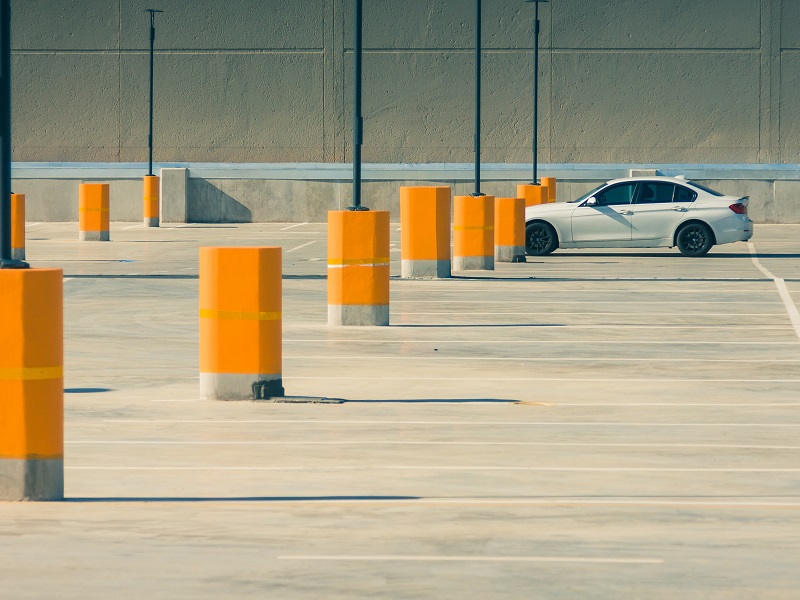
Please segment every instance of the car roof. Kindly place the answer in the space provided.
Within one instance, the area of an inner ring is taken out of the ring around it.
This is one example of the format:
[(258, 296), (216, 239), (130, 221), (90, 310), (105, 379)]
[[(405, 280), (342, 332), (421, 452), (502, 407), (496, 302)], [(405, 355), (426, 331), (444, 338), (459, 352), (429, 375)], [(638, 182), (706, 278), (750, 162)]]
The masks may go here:
[(687, 184), (691, 185), (691, 182), (685, 178), (681, 177), (657, 176), (641, 176), (637, 177), (629, 177), (616, 179), (607, 181), (606, 184), (612, 184), (635, 181), (642, 181), (665, 182), (680, 184)]

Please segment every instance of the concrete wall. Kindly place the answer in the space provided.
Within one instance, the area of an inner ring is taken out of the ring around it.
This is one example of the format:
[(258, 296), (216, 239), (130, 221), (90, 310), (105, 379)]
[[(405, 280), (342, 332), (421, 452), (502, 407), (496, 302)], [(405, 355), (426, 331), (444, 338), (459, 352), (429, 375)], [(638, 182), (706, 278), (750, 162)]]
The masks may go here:
[[(194, 168), (165, 168), (156, 171), (161, 174), (162, 218), (163, 222), (327, 222), (327, 211), (345, 209), (351, 204), (352, 190), (349, 165), (296, 165), (289, 169), (273, 165), (199, 165)], [(141, 165), (113, 168), (109, 165), (57, 167), (16, 166), (12, 190), (26, 195), (26, 214), (28, 221), (78, 221), (78, 183), (90, 181), (110, 182), (110, 214), (112, 221), (142, 221), (142, 188)], [(705, 167), (674, 165), (662, 172), (666, 175), (683, 175), (725, 193), (750, 196), (749, 213), (756, 223), (800, 223), (800, 185), (793, 168), (776, 165), (759, 167), (727, 166)], [(471, 165), (372, 165), (364, 165), (365, 180), (362, 185), (362, 204), (374, 210), (389, 210), (393, 221), (399, 221), (399, 188), (403, 185), (449, 185), (454, 196), (473, 192), (474, 184), (470, 179)], [(543, 174), (558, 176), (558, 202), (574, 199), (606, 180), (629, 175), (629, 165), (543, 165)], [(485, 165), (482, 192), (500, 197), (516, 196), (516, 185), (530, 175), (528, 165)]]
[[(155, 159), (167, 162), (347, 162), (351, 156), (352, 0), (169, 0), (13, 0), (13, 156), (16, 161), (145, 161), (147, 144), (148, 20), (144, 8), (163, 8), (157, 19)], [(542, 5), (540, 161), (555, 163), (627, 162), (639, 163), (800, 163), (800, 1), (791, 0), (561, 0)], [(364, 64), (365, 162), (469, 162), (472, 150), (473, 8), (469, 0), (367, 0), (364, 4)], [(489, 163), (530, 161), (533, 5), (519, 0), (484, 0), (483, 159)]]

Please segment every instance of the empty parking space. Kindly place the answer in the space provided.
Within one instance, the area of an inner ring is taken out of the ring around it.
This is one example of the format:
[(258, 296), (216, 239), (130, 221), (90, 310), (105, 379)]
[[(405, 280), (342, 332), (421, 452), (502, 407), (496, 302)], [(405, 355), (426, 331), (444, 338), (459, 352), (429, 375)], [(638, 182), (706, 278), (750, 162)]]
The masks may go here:
[[(793, 244), (800, 226), (760, 226), (753, 244), (726, 245), (702, 259), (683, 258), (675, 251), (558, 251), (551, 256), (435, 281), (401, 281), (398, 252), (393, 253), (390, 327), (327, 327), (325, 224), (192, 225), (154, 230), (113, 223), (110, 243), (78, 243), (76, 224), (30, 224), (28, 254), (33, 265), (65, 269), (66, 503), (4, 506), (6, 575), (21, 598), (40, 597), (45, 574), (58, 573), (49, 590), (54, 597), (71, 583), (87, 594), (169, 597), (321, 597), (528, 597), (534, 588), (546, 597), (793, 597), (799, 585), (800, 543), (792, 533), (800, 523), (800, 337), (789, 308), (800, 301), (800, 255)], [(199, 245), (281, 245), (284, 250), (284, 383), (288, 397), (331, 397), (343, 403), (210, 402), (197, 400), (198, 250)], [(75, 566), (90, 562), (102, 576), (79, 582)], [(393, 226), (392, 243), (399, 249), (399, 234)], [(151, 573), (144, 583), (134, 573)]]

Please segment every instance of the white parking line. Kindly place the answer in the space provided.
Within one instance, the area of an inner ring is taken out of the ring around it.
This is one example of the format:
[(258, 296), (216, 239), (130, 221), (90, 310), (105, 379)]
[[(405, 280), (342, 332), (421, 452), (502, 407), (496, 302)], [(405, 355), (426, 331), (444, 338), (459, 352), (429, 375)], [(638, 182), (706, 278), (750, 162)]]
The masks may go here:
[(392, 425), (466, 426), (541, 427), (681, 427), (739, 428), (743, 427), (786, 428), (800, 427), (800, 423), (717, 423), (643, 422), (546, 422), (516, 421), (462, 421), (382, 420), (304, 419), (250, 419), (246, 420), (194, 419), (156, 419), (148, 420), (116, 418), (97, 421), (103, 423), (146, 424), (224, 424), (228, 425), (249, 424), (291, 424), (314, 425), (355, 425), (359, 426)]
[(369, 562), (502, 562), (545, 563), (615, 564), (662, 564), (664, 559), (648, 558), (617, 558), (587, 557), (547, 556), (514, 556), (454, 555), (350, 555), (336, 554), (338, 555), (281, 555), (276, 558), (280, 560), (303, 561)]
[[(800, 342), (796, 341), (748, 341), (739, 339), (734, 341), (688, 341), (684, 340), (676, 341), (652, 340), (576, 340), (572, 339), (552, 340), (531, 339), (493, 340), (480, 339), (479, 344), (527, 344), (531, 345), (548, 344), (602, 344), (625, 345), (656, 345), (660, 346), (683, 345), (707, 345), (711, 346), (724, 345), (748, 346), (759, 345), (782, 345), (797, 346)], [(432, 345), (455, 344), (462, 346), (469, 345), (463, 340), (411, 340), (407, 339), (399, 340), (382, 340), (330, 338), (323, 339), (283, 339), (287, 343), (309, 343), (317, 345), (339, 343), (364, 344), (378, 344), (382, 345), (397, 344), (428, 344)]]
[(141, 223), (135, 225), (121, 228), (121, 229), (126, 230), (132, 229), (135, 228), (139, 228), (144, 227), (143, 223)]
[(772, 301), (761, 301), (757, 302), (728, 300), (676, 301), (667, 300), (655, 301), (622, 300), (608, 301), (586, 300), (566, 300), (562, 299), (543, 301), (484, 300), (420, 300), (392, 299), (392, 304), (482, 304), (521, 305), (552, 305), (579, 304), (600, 305), (604, 304), (617, 305), (623, 304), (642, 305), (673, 305), (696, 304), (704, 305), (733, 304), (741, 304), (750, 306), (759, 305), (779, 305), (783, 303)]
[(751, 259), (754, 264), (764, 275), (773, 280), (786, 309), (788, 315), (798, 337), (800, 337), (800, 314), (787, 288), (784, 280), (775, 276), (760, 263), (754, 244), (748, 241), (748, 247), (751, 255)]
[[(573, 311), (564, 312), (544, 311), (533, 312), (511, 311), (503, 311), (483, 312), (460, 310), (458, 316), (510, 316), (529, 317), (572, 316), (584, 317), (589, 316), (614, 316), (621, 317), (626, 315), (621, 312), (582, 312), (577, 314)], [(707, 313), (683, 311), (679, 312), (637, 312), (628, 312), (629, 318), (636, 318), (648, 316), (663, 317), (689, 317), (694, 316), (723, 318), (728, 319), (732, 317), (783, 317), (786, 313), (761, 313), (717, 312)], [(436, 315), (453, 315), (453, 310), (447, 311), (394, 311), (393, 316)]]
[(313, 240), (295, 247), (285, 251), (284, 254), (290, 253), (313, 244), (318, 240)]
[[(592, 378), (522, 377), (506, 377), (502, 375), (491, 377), (413, 377), (413, 381), (446, 381), (461, 382), (465, 381), (482, 382), (559, 382), (594, 383), (600, 382), (611, 383), (724, 383), (800, 383), (800, 379), (773, 379), (735, 378), (713, 379), (700, 377), (696, 378)], [(398, 381), (409, 382), (409, 377), (382, 377), (374, 376), (370, 377), (352, 376), (289, 376), (282, 379), (289, 380), (319, 380), (368, 381)]]
[(280, 229), (280, 231), (285, 231), (308, 224), (307, 222), (303, 222), (305, 223), (300, 223), (291, 225), (284, 228)]
[(173, 466), (164, 464), (155, 466), (126, 466), (122, 465), (96, 466), (65, 466), (64, 469), (91, 471), (251, 471), (280, 472), (333, 471), (337, 472), (350, 471), (446, 471), (461, 472), (465, 471), (486, 472), (512, 471), (517, 472), (562, 472), (595, 473), (601, 472), (622, 473), (634, 472), (639, 473), (755, 473), (763, 474), (772, 473), (800, 473), (800, 468), (695, 468), (679, 466), (675, 467), (555, 467), (533, 466), (486, 465), (453, 466), (449, 465), (404, 465), (368, 464), (320, 466), (266, 466), (262, 465), (242, 466)]
[[(304, 355), (295, 356), (289, 355), (284, 355), (285, 360), (336, 360), (359, 361), (375, 360), (410, 361), (465, 361), (498, 362), (555, 362), (559, 363), (580, 362), (613, 363), (646, 362), (651, 363), (687, 363), (687, 359), (683, 357), (679, 358), (628, 358), (599, 356), (587, 357), (554, 357), (520, 356), (506, 357), (434, 355), (415, 356), (393, 355), (378, 355), (372, 354), (347, 356), (338, 354), (334, 355), (320, 355), (316, 356)], [(800, 363), (800, 359), (787, 358), (769, 359), (738, 356), (724, 359), (704, 358), (691, 358), (691, 364), (704, 363), (789, 363)]]

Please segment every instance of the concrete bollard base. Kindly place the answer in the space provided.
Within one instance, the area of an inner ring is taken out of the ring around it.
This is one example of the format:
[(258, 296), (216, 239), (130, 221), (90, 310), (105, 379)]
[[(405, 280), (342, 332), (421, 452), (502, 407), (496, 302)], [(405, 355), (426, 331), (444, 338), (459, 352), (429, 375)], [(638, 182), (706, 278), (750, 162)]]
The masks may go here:
[(159, 227), (160, 225), (160, 221), (159, 217), (144, 217), (143, 222), (145, 227)]
[(521, 246), (495, 246), (495, 262), (509, 262), (513, 263), (518, 262), (525, 262), (525, 248)]
[(328, 325), (333, 326), (385, 326), (389, 325), (389, 305), (334, 305), (328, 304)]
[(453, 267), (455, 271), (472, 270), (494, 270), (494, 256), (456, 256), (453, 260)]
[(11, 248), (11, 259), (16, 260), (25, 261), (26, 255), (25, 248)]
[(63, 500), (64, 494), (63, 459), (0, 459), (0, 501), (52, 501)]
[(79, 231), (79, 241), (110, 241), (109, 231)]
[(206, 400), (260, 400), (285, 396), (285, 391), (282, 385), (282, 379), (281, 375), (245, 374), (200, 373), (200, 398)]
[(451, 264), (449, 260), (401, 260), (401, 278), (447, 278), (451, 277)]

